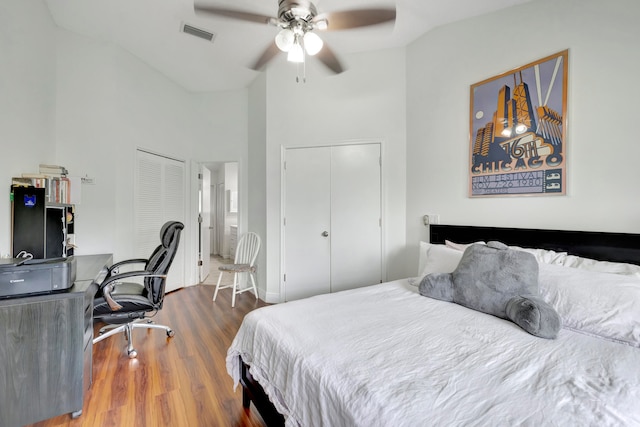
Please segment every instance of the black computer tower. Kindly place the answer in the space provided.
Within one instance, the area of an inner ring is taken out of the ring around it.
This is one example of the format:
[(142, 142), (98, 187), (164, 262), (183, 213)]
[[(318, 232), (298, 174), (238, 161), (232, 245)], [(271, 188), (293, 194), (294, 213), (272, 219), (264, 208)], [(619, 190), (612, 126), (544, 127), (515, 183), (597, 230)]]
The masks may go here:
[(12, 211), (12, 257), (19, 257), (22, 251), (32, 254), (34, 258), (45, 258), (45, 211), (46, 201), (44, 188), (26, 187), (20, 187), (14, 186), (12, 189), (13, 196)]
[(33, 259), (52, 258), (68, 256), (73, 254), (73, 249), (67, 245), (67, 236), (73, 233), (73, 205), (47, 203), (44, 188), (12, 186), (13, 201), (12, 206), (12, 257), (18, 257), (24, 251), (33, 255)]

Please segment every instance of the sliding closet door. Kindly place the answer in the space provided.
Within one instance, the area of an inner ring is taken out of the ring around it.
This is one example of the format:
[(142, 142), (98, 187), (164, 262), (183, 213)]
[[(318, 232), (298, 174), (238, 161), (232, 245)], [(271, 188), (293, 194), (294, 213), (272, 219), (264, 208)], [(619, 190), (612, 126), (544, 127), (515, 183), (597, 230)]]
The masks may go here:
[[(145, 258), (149, 257), (152, 252), (160, 243), (159, 233), (162, 226), (166, 221), (175, 220), (185, 223), (185, 169), (184, 162), (138, 150), (136, 156), (135, 215), (135, 256)], [(185, 254), (183, 230), (178, 251), (169, 272), (166, 291), (171, 291), (184, 286)]]

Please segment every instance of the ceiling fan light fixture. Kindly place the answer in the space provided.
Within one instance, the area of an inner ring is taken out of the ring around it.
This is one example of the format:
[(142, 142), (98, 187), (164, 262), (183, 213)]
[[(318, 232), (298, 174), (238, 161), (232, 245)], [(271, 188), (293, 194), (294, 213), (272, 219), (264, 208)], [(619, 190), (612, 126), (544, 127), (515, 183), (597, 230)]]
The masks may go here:
[(287, 59), (289, 62), (300, 63), (304, 62), (304, 52), (302, 46), (296, 41), (292, 46), (288, 53)]
[(321, 38), (316, 34), (312, 32), (306, 32), (303, 39), (305, 49), (308, 54), (312, 56), (316, 54), (321, 50), (323, 46), (323, 42)]
[(321, 19), (319, 20), (314, 22), (314, 27), (318, 29), (319, 30), (326, 30), (328, 27), (328, 21), (325, 19)]
[(287, 60), (305, 64), (307, 54), (311, 56), (316, 54), (316, 58), (333, 72), (337, 74), (345, 71), (330, 47), (324, 43), (321, 38), (309, 33), (325, 30), (345, 30), (387, 23), (396, 21), (396, 7), (384, 8), (366, 8), (323, 13), (319, 14), (312, 0), (278, 0), (277, 17), (230, 8), (220, 7), (195, 1), (194, 6), (195, 14), (204, 14), (261, 24), (267, 24), (277, 27), (279, 32), (274, 38), (272, 43), (265, 49), (252, 68), (258, 70), (275, 57), (280, 50), (288, 53)]
[(278, 33), (275, 38), (275, 42), (277, 46), (281, 51), (285, 52), (289, 52), (295, 43), (295, 34), (291, 29), (285, 28)]

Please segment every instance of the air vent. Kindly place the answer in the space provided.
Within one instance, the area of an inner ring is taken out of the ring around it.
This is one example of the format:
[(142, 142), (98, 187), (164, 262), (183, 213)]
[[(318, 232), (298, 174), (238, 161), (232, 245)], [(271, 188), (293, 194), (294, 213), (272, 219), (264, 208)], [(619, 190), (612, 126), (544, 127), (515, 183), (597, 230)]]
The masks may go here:
[(208, 41), (213, 42), (215, 38), (215, 34), (206, 30), (192, 26), (183, 22), (181, 25), (181, 31), (183, 32)]

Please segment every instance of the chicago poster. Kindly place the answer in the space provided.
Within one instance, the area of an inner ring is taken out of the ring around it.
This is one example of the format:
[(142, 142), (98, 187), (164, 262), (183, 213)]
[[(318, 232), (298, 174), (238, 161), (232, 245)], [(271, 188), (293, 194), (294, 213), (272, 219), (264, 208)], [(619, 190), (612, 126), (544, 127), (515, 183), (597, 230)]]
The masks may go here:
[(471, 86), (470, 131), (470, 180), (469, 185), (470, 197), (522, 195), (564, 195), (566, 189), (565, 146), (567, 90), (568, 50), (558, 53)]

